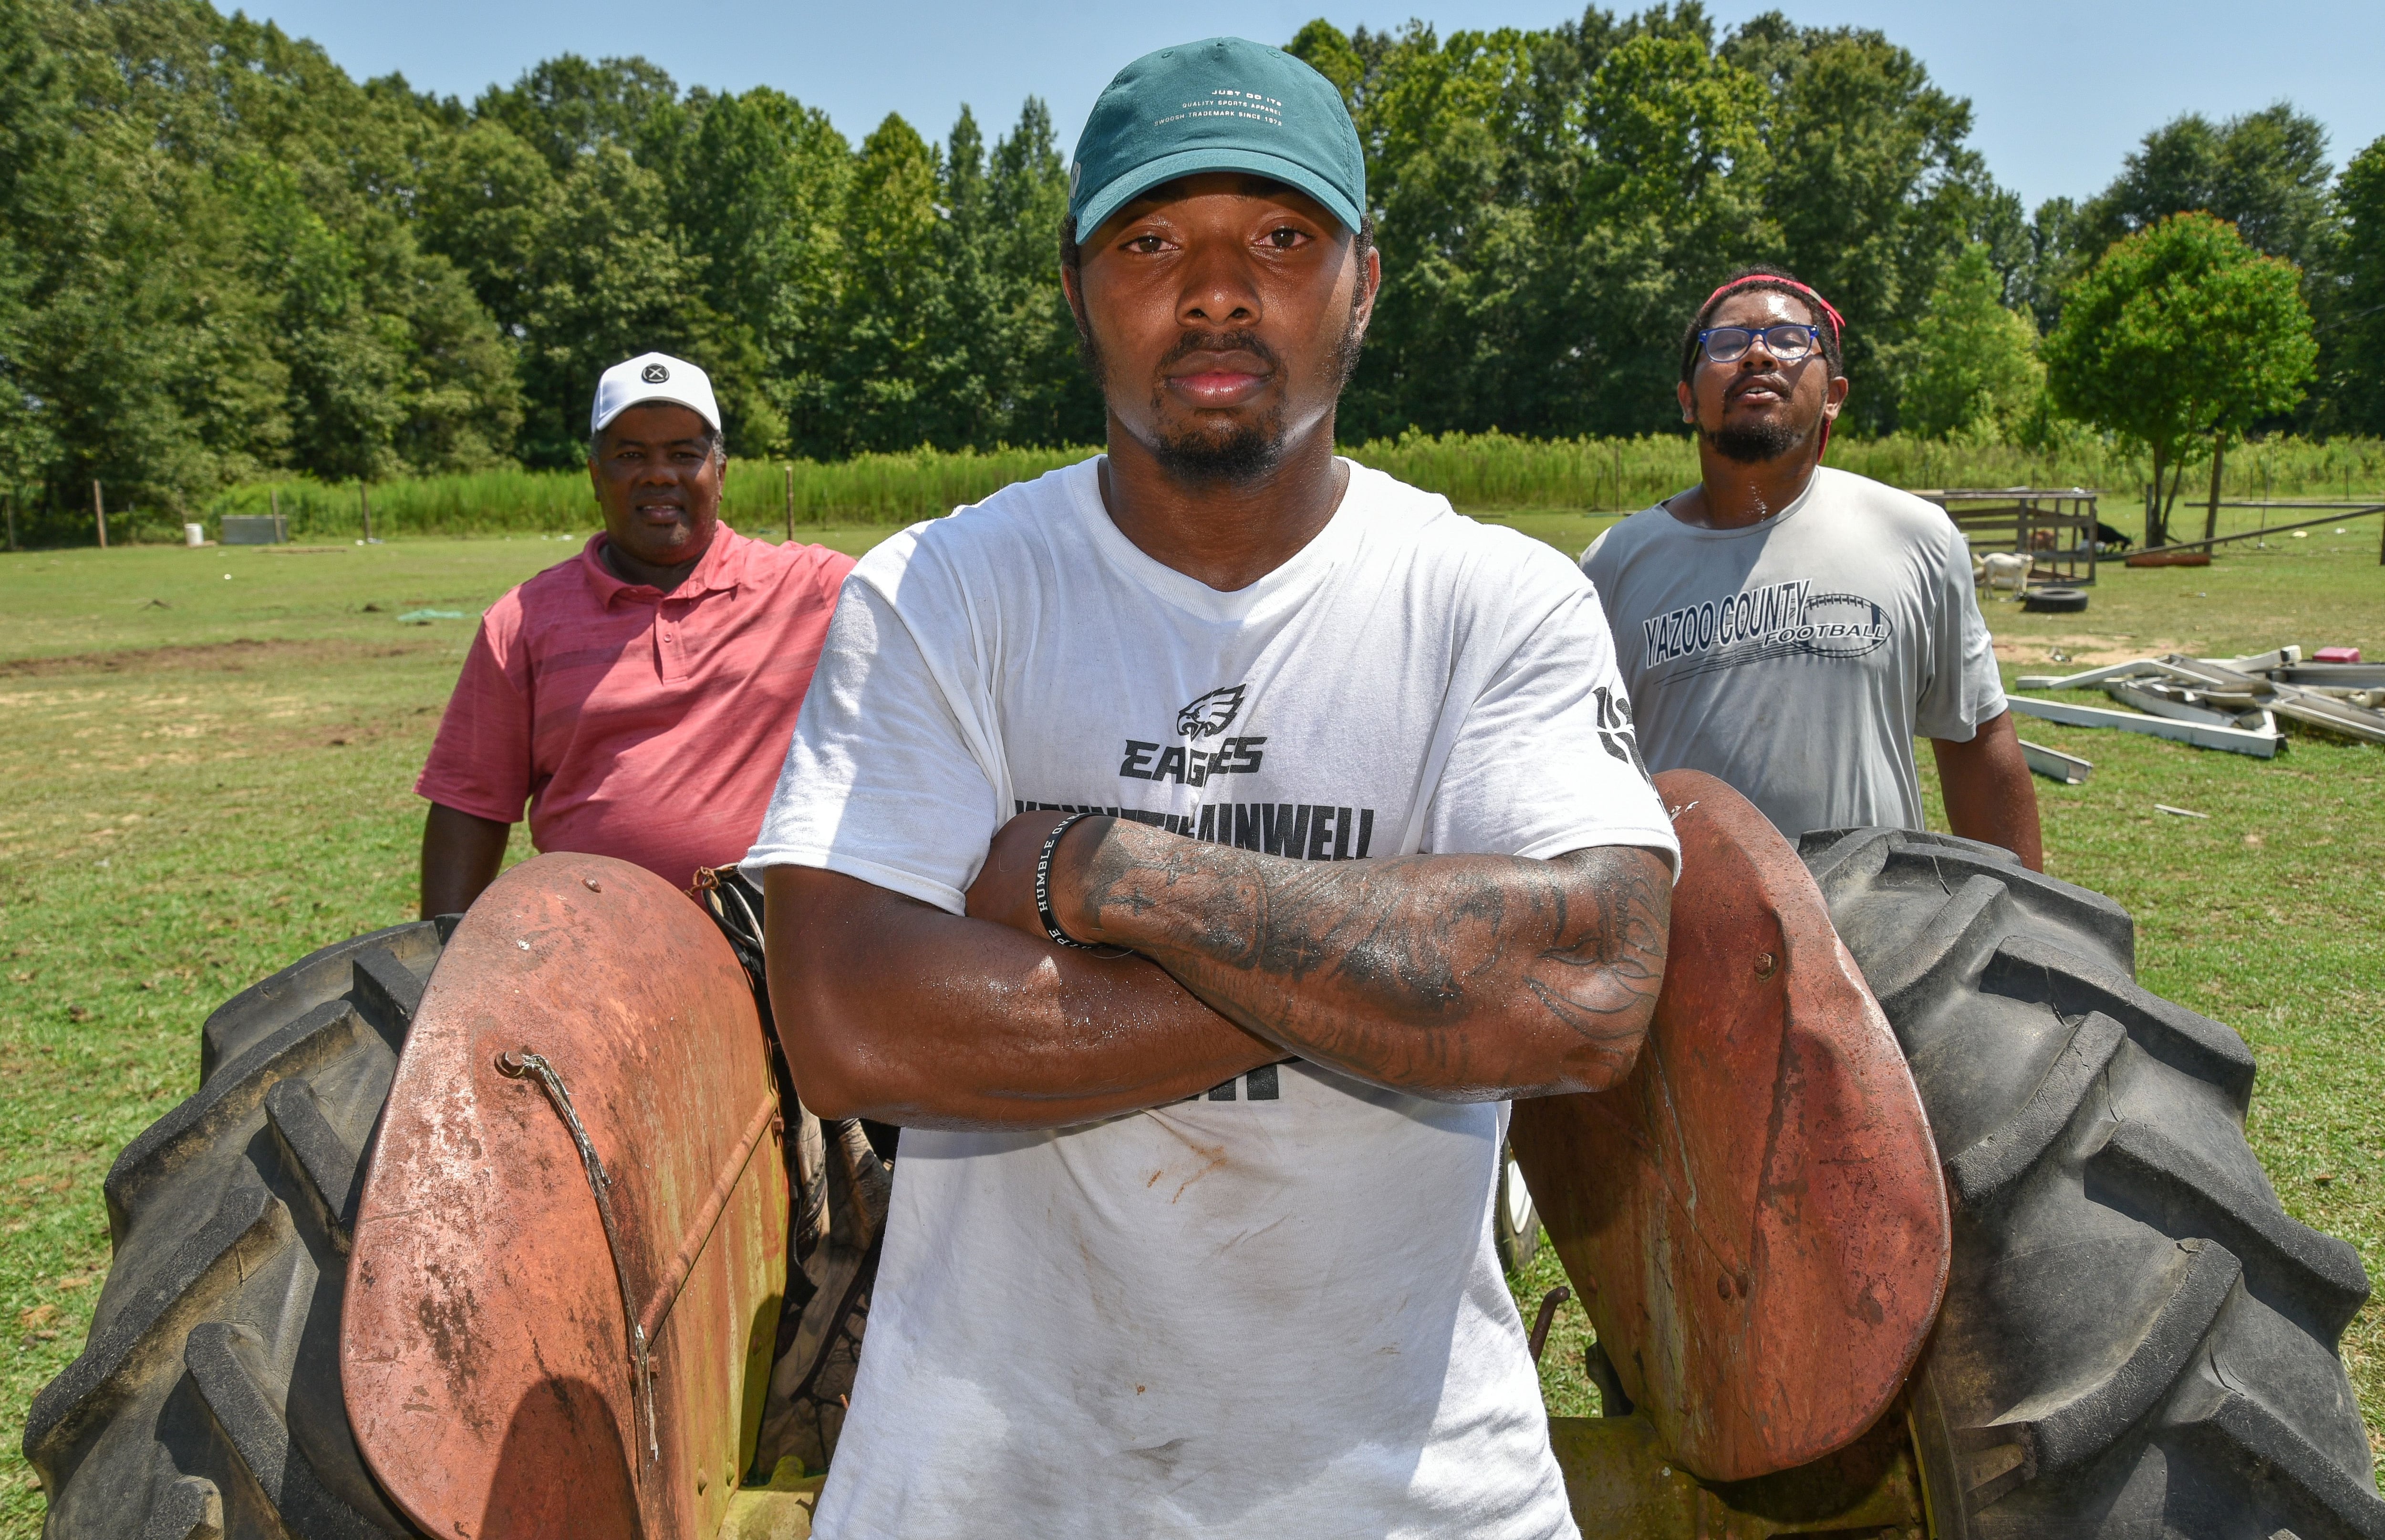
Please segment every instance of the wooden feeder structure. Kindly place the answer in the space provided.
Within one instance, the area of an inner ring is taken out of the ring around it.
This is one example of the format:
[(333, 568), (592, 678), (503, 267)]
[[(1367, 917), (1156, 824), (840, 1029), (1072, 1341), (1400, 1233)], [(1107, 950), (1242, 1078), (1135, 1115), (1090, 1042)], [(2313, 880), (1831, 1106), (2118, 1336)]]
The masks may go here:
[(2095, 582), (2098, 493), (2081, 488), (2017, 488), (1921, 490), (1915, 494), (1943, 508), (1964, 534), (1975, 556), (1992, 552), (2027, 553), (2032, 559), (2027, 580), (2031, 585), (2080, 586)]

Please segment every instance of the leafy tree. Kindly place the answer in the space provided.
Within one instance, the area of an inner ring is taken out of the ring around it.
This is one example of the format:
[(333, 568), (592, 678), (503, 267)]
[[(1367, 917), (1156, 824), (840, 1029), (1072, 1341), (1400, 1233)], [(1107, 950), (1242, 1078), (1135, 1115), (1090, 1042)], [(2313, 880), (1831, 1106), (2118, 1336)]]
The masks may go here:
[(1848, 318), (1847, 366), (1854, 381), (1845, 419), (1852, 429), (1883, 431), (1895, 426), (1896, 389), (1889, 365), (1915, 328), (1942, 270), (1994, 215), (1994, 189), (1977, 153), (1963, 144), (1972, 127), (1969, 103), (1937, 89), (1919, 62), (1875, 31), (1848, 29), (1797, 29), (1777, 11), (1753, 19), (1728, 43), (1723, 54), (1767, 84), (1773, 98), (1764, 132), (1771, 153), (1764, 191), (1765, 208), (1780, 229), (1779, 256), (1830, 298)]
[(2200, 114), (2187, 114), (2149, 133), (2112, 184), (2082, 211), (2086, 244), (2096, 250), (2180, 212), (2203, 211), (2235, 225), (2241, 237), (2256, 251), (2286, 258), (2307, 270), (2324, 269), (2334, 236), (2328, 192), (2330, 173), (2324, 128), (2282, 102), (2216, 125)]
[(564, 54), (532, 68), (510, 88), (488, 90), (473, 106), (476, 118), (503, 124), (543, 155), (558, 176), (568, 174), (581, 158), (607, 144), (633, 151), (640, 147), (654, 118), (679, 97), (676, 84), (665, 70), (642, 58), (606, 58), (592, 63), (577, 55)]
[(805, 427), (807, 441), (843, 452), (912, 449), (929, 441), (931, 413), (922, 401), (922, 386), (943, 276), (938, 206), (940, 170), (936, 151), (899, 115), (891, 115), (864, 141), (852, 177), (841, 229), (847, 265), (833, 329), (825, 416)]
[(2030, 412), (2042, 388), (2043, 371), (2037, 359), (2037, 334), (2029, 318), (2003, 304), (2004, 281), (1992, 265), (1987, 245), (1976, 242), (1967, 247), (1929, 292), (1920, 327), (1895, 359), (1900, 383), (1899, 416), (1905, 430), (1938, 439), (2008, 440)]
[(2338, 404), (2343, 425), (2354, 431), (2385, 435), (2385, 137), (2362, 150), (2344, 169), (2338, 189), (2338, 204), (2343, 222), (2342, 253), (2343, 287), (2333, 315), (2331, 397)]
[(2259, 254), (2231, 226), (2204, 213), (2173, 215), (2114, 245), (2071, 292), (2060, 326), (2043, 345), (2050, 397), (2058, 410), (2143, 449), (2150, 455), (2145, 544), (2164, 544), (2186, 461), (2204, 440), (2213, 445), (2215, 480), (2224, 445), (2265, 416), (2288, 410), (2302, 397), (2316, 355), (2310, 318), (2291, 264)]

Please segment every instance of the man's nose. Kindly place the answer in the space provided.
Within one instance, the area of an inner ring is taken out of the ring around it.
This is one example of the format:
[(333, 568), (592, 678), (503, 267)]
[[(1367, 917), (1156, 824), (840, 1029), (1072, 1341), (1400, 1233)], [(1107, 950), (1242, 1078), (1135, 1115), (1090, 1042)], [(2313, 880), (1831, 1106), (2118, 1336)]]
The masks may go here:
[(1261, 306), (1255, 285), (1252, 282), (1246, 257), (1225, 242), (1197, 242), (1186, 266), (1179, 310), (1181, 324), (1204, 323), (1215, 327), (1232, 325), (1248, 326), (1259, 319)]

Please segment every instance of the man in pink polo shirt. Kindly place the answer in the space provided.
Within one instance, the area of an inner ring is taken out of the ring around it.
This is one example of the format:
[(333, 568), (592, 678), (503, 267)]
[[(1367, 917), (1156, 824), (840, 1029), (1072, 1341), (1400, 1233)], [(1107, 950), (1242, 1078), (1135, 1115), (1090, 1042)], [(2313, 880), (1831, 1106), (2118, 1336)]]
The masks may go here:
[(421, 849), (421, 913), (461, 913), (499, 874), (511, 826), (527, 810), (535, 848), (618, 856), (685, 886), (698, 867), (736, 863), (755, 841), (851, 558), (817, 545), (775, 545), (740, 536), (718, 522), (726, 457), (717, 402), (702, 368), (651, 353), (605, 371), (593, 407), (590, 473), (606, 527), (579, 554), (508, 591), (486, 613), (416, 789), (431, 801)]

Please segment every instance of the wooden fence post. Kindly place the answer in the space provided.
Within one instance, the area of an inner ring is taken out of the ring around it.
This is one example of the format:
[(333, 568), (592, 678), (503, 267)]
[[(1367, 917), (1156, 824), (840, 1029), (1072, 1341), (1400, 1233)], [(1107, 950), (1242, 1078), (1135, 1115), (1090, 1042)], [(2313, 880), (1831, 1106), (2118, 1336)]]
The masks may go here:
[(373, 540), (368, 491), (367, 484), (360, 478), (359, 485), (360, 503), (362, 510), (363, 529), (365, 540), (369, 544)]
[(14, 495), (12, 491), (6, 494), (5, 505), (6, 523), (7, 549), (12, 553), (19, 550), (14, 517)]
[(107, 547), (107, 537), (103, 493), (100, 481), (95, 478), (93, 483), (94, 503), (98, 546), (104, 552)]
[(788, 541), (793, 541), (793, 475), (792, 464), (783, 466), (784, 476), (784, 509), (785, 537)]

